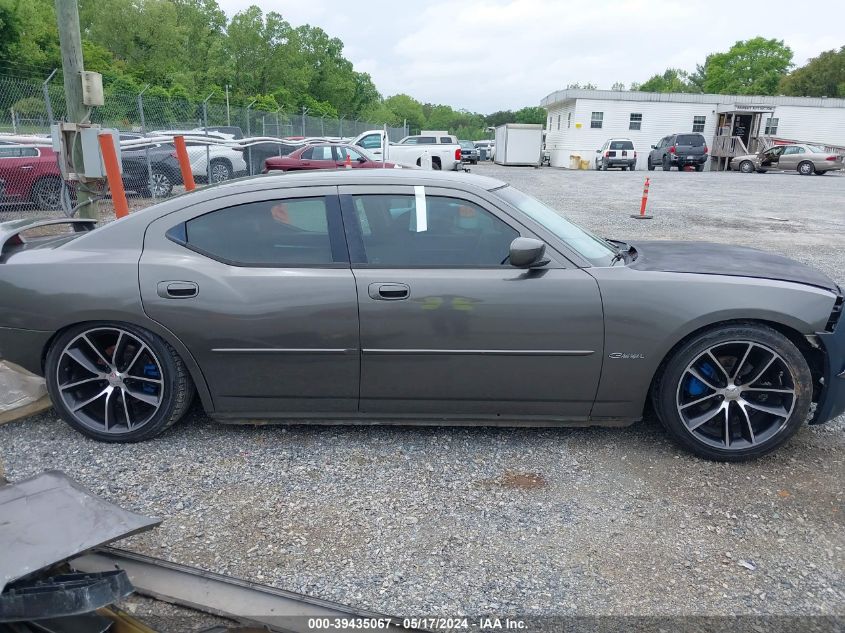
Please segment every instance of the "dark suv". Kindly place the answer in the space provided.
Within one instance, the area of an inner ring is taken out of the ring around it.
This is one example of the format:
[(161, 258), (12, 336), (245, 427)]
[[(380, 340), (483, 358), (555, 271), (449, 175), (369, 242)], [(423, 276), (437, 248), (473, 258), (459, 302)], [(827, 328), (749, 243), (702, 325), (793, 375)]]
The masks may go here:
[(663, 138), (657, 145), (653, 145), (647, 161), (648, 170), (653, 170), (660, 165), (664, 171), (669, 171), (673, 166), (680, 170), (689, 165), (693, 165), (696, 171), (702, 171), (708, 157), (708, 149), (704, 136), (699, 133), (674, 134)]

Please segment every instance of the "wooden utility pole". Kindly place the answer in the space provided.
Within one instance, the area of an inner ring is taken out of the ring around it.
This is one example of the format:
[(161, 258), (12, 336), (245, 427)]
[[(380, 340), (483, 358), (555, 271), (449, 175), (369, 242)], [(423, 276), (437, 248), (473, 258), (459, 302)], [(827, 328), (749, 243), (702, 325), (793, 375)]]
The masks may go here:
[[(81, 73), (83, 69), (83, 59), (77, 0), (55, 0), (57, 20), (62, 60), (67, 118), (68, 122), (81, 123), (85, 121), (87, 109), (83, 102)], [(79, 206), (78, 217), (98, 219), (98, 210), (90, 195), (82, 185), (77, 194), (77, 203)], [(83, 163), (81, 143), (77, 136), (72, 148), (68, 148), (72, 153), (72, 163), (76, 172), (81, 172)]]

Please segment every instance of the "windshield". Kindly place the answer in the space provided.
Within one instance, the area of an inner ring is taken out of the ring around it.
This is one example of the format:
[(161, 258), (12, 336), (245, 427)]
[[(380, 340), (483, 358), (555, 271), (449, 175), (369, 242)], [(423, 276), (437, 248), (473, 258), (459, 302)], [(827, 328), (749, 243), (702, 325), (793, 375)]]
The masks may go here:
[(475, 146), (470, 142), (466, 141), (462, 141), (461, 140), (460, 145), (462, 149), (473, 150), (475, 149)]
[(524, 193), (510, 186), (506, 186), (491, 192), (519, 210), (557, 236), (576, 252), (596, 266), (610, 266), (616, 251), (610, 244), (567, 220), (558, 212)]
[(376, 157), (367, 149), (360, 146), (355, 146), (354, 151), (355, 151), (362, 155), (369, 160), (378, 162), (380, 159)]

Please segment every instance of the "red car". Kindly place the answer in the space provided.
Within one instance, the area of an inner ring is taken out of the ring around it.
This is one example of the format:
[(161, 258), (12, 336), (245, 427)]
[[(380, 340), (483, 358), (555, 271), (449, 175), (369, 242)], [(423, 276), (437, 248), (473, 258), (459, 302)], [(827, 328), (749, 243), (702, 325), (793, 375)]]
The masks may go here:
[(329, 169), (336, 169), (346, 167), (348, 156), (351, 168), (391, 168), (398, 167), (393, 163), (379, 161), (364, 153), (361, 148), (339, 143), (307, 145), (292, 152), (286, 156), (280, 157), (271, 157), (266, 159), (264, 173), (272, 171), (287, 171)]
[(62, 179), (56, 155), (50, 146), (34, 146), (3, 142), (0, 146), (0, 181), (4, 182), (0, 202), (7, 204), (33, 204), (43, 210), (56, 210), (61, 208)]

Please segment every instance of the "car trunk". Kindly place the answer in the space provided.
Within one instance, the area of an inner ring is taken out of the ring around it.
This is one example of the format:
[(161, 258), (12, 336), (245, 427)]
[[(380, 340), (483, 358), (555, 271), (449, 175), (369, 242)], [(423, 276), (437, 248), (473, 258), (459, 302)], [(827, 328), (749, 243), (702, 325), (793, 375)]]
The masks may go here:
[(14, 255), (23, 251), (41, 248), (56, 248), (95, 228), (97, 220), (76, 218), (34, 218), (32, 219), (22, 219), (5, 222), (0, 222), (0, 264), (9, 262)]
[(707, 149), (704, 137), (698, 134), (680, 134), (676, 136), (675, 152), (678, 157), (683, 159), (690, 158), (699, 158), (707, 153)]

